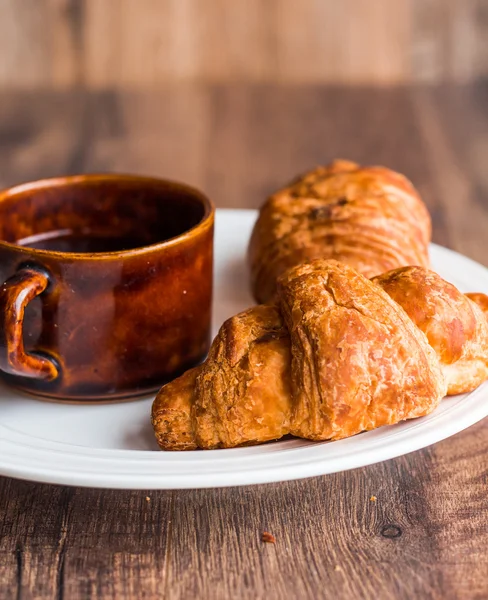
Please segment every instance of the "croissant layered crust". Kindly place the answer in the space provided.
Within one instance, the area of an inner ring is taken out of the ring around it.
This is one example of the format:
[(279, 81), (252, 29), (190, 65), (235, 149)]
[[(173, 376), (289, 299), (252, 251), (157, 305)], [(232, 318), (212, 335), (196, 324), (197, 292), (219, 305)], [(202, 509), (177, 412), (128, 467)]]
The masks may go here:
[(226, 321), (221, 328), (204, 363), (161, 389), (153, 404), (152, 420), (159, 445), (165, 449), (225, 448), (274, 440), (288, 434), (314, 440), (337, 440), (357, 433), (430, 413), (446, 394), (469, 391), (488, 378), (488, 310), (488, 297), (482, 294), (464, 295), (437, 275), (422, 267), (396, 269), (370, 281), (347, 265), (335, 261), (319, 260), (290, 269), (278, 281), (277, 304), (256, 306)]
[(383, 167), (362, 167), (352, 162), (338, 160), (328, 166), (316, 168), (269, 198), (262, 207), (251, 237), (248, 254), (252, 289), (257, 302), (269, 302), (274, 298), (278, 277), (291, 267), (320, 258), (333, 259), (346, 263), (369, 278), (401, 266), (410, 265), (429, 266), (428, 245), (431, 235), (431, 221), (427, 210), (416, 190), (404, 176)]
[(463, 294), (453, 285), (447, 282), (434, 272), (419, 267), (405, 267), (386, 273), (372, 280), (379, 285), (401, 306), (416, 325), (425, 335), (437, 355), (448, 386), (448, 395), (470, 392), (476, 388), (488, 378), (488, 296), (481, 294)]
[(201, 448), (229, 447), (278, 439), (288, 433), (292, 407), (290, 338), (278, 308), (269, 304), (255, 307), (233, 317), (224, 323), (213, 343), (206, 361), (163, 387), (154, 401), (152, 409), (152, 420), (157, 440), (162, 449), (183, 450)]
[(278, 285), (282, 311), (291, 337), (293, 414), (292, 434), (309, 439), (339, 439), (384, 425), (427, 414), (435, 408), (447, 390), (435, 353), (424, 336), (400, 307), (379, 287), (349, 267), (336, 262), (317, 261), (293, 268), (280, 279)]

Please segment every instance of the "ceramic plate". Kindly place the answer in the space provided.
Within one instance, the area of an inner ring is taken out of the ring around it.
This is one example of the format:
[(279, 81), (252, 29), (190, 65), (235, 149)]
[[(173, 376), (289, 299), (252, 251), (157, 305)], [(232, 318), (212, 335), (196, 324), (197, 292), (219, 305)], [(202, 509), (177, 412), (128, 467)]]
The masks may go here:
[[(28, 397), (5, 386), (0, 386), (0, 474), (30, 480), (60, 484), (112, 488), (153, 489), (196, 488), (253, 484), (309, 477), (360, 467), (402, 455), (422, 448), (458, 433), (488, 415), (488, 383), (472, 393), (447, 399), (429, 416), (361, 434), (341, 441), (317, 443), (297, 439), (275, 442), (253, 447), (211, 451), (175, 452), (159, 452), (153, 436), (149, 418), (152, 397), (117, 404), (75, 405), (53, 403)], [(219, 210), (216, 218), (214, 333), (226, 318), (252, 305), (244, 254), (257, 212), (247, 210)], [(488, 269), (452, 251), (433, 245), (431, 251), (433, 266), (440, 274), (464, 291), (479, 291), (488, 293)]]

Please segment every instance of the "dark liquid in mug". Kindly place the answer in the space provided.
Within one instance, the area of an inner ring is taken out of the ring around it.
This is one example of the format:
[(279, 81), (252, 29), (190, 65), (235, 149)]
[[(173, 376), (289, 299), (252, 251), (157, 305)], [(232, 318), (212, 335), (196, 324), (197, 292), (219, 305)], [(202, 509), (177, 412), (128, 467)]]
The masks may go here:
[(17, 244), (29, 248), (62, 252), (87, 253), (117, 252), (137, 248), (151, 244), (156, 243), (157, 240), (142, 239), (142, 236), (133, 235), (119, 236), (115, 235), (111, 236), (95, 232), (74, 232), (63, 230), (38, 234), (17, 241)]

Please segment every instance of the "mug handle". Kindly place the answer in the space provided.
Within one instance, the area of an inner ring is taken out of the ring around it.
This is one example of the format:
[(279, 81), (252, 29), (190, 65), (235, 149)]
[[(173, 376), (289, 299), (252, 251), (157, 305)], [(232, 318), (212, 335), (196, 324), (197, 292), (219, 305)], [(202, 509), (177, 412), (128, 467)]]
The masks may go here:
[(31, 267), (23, 267), (14, 275), (7, 280), (0, 289), (0, 369), (12, 375), (51, 381), (59, 375), (59, 369), (53, 360), (39, 354), (29, 353), (25, 351), (23, 339), (23, 324), (25, 309), (29, 302), (44, 291), (49, 286), (49, 279), (46, 273)]

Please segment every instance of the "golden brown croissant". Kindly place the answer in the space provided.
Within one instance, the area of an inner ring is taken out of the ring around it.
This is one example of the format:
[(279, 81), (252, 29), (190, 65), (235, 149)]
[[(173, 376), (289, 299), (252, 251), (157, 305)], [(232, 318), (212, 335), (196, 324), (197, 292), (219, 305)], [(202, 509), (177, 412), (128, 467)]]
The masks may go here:
[(431, 235), (431, 223), (428, 211), (411, 183), (402, 175), (382, 167), (361, 167), (354, 162), (336, 161), (329, 166), (317, 168), (271, 196), (262, 207), (251, 237), (248, 254), (253, 294), (258, 302), (270, 302), (275, 295), (277, 278), (289, 268), (319, 258), (335, 259), (350, 265), (369, 278), (398, 267), (409, 265), (429, 266), (428, 247)]
[(434, 272), (418, 267), (406, 267), (391, 271), (373, 279), (378, 284), (402, 307), (417, 326), (423, 331), (438, 357), (448, 386), (448, 395), (472, 391), (488, 378), (488, 320), (483, 312), (488, 310), (488, 296), (481, 294), (463, 294), (453, 285), (445, 281)]
[(488, 296), (474, 294), (477, 304), (428, 269), (413, 267), (394, 270), (370, 281), (346, 265), (332, 261), (319, 260), (291, 269), (280, 278), (278, 291), (279, 305), (256, 306), (230, 319), (223, 324), (205, 362), (162, 388), (153, 404), (152, 419), (158, 443), (162, 448), (175, 450), (228, 447), (277, 439), (288, 434), (315, 440), (338, 439), (380, 426), (427, 414), (433, 410), (445, 394), (469, 391), (488, 378), (488, 318), (478, 306), (488, 305)]

